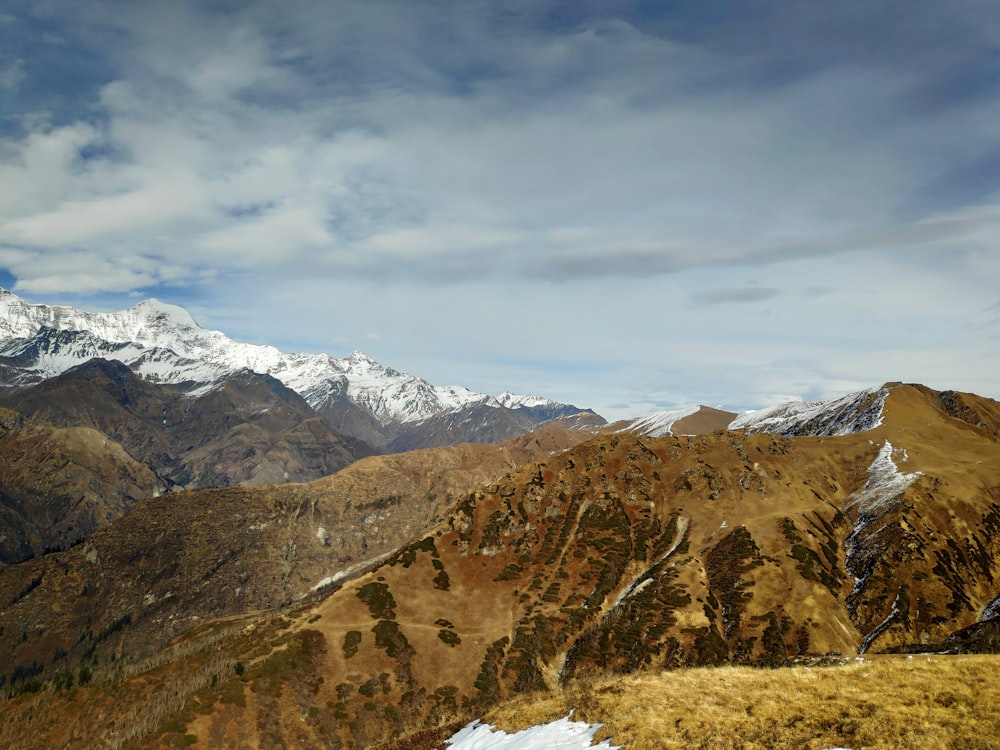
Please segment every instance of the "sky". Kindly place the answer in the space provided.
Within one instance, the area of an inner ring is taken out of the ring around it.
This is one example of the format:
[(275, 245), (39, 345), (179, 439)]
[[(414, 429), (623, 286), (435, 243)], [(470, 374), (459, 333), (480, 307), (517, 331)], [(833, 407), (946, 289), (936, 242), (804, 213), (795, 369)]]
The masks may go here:
[(114, 311), (151, 296), (187, 307), (200, 324), (244, 341), (343, 357), (356, 348), (398, 370), (488, 393), (530, 393), (594, 409), (610, 420), (699, 403), (740, 411), (798, 398), (816, 400), (895, 380), (1000, 397), (1000, 15), (993, 0), (743, 0), (452, 0), (282, 1), (0, 0), (0, 285), (30, 301)]

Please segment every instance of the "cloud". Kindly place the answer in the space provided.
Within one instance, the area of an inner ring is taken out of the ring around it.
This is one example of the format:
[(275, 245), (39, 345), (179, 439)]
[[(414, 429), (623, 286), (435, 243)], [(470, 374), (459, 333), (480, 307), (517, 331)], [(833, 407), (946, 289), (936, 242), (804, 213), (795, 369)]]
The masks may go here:
[[(403, 2), (171, 3), (41, 0), (17, 6), (0, 29), (6, 44), (0, 102), (0, 265), (24, 292), (47, 295), (148, 293), (182, 295), (232, 335), (310, 348), (322, 342), (375, 347), (392, 365), (462, 383), (460, 372), (491, 385), (512, 367), (538, 392), (561, 387), (576, 401), (653, 406), (693, 398), (715, 404), (737, 391), (746, 406), (779, 394), (824, 392), (891, 373), (896, 350), (921, 351), (917, 338), (985, 325), (999, 279), (1000, 185), (995, 180), (999, 22), (973, 3), (887, 2), (724, 4), (575, 3), (477, 0), (439, 5)], [(420, 332), (397, 335), (401, 319)]]
[(691, 303), (697, 306), (706, 306), (724, 304), (743, 304), (768, 300), (775, 298), (781, 294), (779, 289), (763, 287), (756, 287), (706, 290), (692, 295)]
[(0, 64), (0, 89), (10, 92), (16, 92), (27, 76), (25, 69), (25, 62), (23, 58), (18, 58), (11, 62), (6, 64)]
[(0, 246), (0, 264), (10, 269), (18, 279), (14, 286), (14, 291), (20, 294), (51, 295), (67, 292), (67, 279), (73, 279), (72, 292), (83, 295), (107, 292), (124, 292), (153, 285), (158, 280), (155, 263), (143, 258), (120, 259), (104, 257), (95, 253), (86, 251), (72, 251), (56, 253), (37, 251), (27, 251)]
[[(935, 122), (912, 123), (892, 110), (913, 83), (884, 59), (845, 67), (830, 56), (812, 55), (801, 76), (778, 87), (741, 79), (716, 88), (710, 84), (734, 72), (731, 55), (711, 37), (697, 44), (663, 35), (657, 21), (632, 8), (616, 19), (586, 12), (558, 33), (522, 6), (508, 18), (475, 4), (448, 23), (406, 3), (387, 8), (336, 7), (323, 13), (295, 4), (278, 16), (261, 3), (228, 12), (186, 3), (132, 7), (110, 16), (97, 2), (77, 12), (85, 42), (115, 40), (106, 52), (119, 78), (98, 88), (101, 120), (34, 132), (5, 144), (22, 162), (9, 183), (40, 186), (0, 228), (0, 239), (12, 245), (68, 247), (114, 253), (126, 243), (139, 253), (155, 254), (149, 236), (168, 237), (175, 247), (165, 251), (178, 265), (244, 268), (250, 258), (309, 259), (289, 267), (359, 276), (463, 281), (485, 271), (515, 277), (569, 281), (610, 275), (634, 278), (723, 263), (763, 263), (800, 254), (834, 254), (855, 248), (861, 236), (905, 229), (894, 216), (900, 205), (933, 207), (955, 201), (955, 189), (943, 178), (919, 200), (899, 191), (912, 183), (913, 155), (932, 139), (939, 158), (963, 138), (962, 119), (945, 143)], [(876, 123), (899, 130), (891, 140), (859, 138)], [(817, 17), (788, 10), (795, 25), (810, 29)], [(771, 52), (755, 45), (747, 59), (764, 66)], [(46, 163), (30, 157), (37, 143), (53, 146)], [(839, 33), (860, 33), (851, 23)]]

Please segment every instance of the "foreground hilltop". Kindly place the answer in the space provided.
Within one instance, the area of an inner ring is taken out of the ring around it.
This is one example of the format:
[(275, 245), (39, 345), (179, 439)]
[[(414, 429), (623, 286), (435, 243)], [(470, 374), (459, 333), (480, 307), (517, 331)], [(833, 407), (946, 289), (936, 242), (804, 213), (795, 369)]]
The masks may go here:
[[(848, 434), (787, 436), (726, 431), (701, 436), (652, 438), (633, 434), (606, 434), (518, 467), (459, 500), (436, 523), (388, 556), (330, 578), (292, 614), (252, 614), (206, 623), (159, 594), (107, 622), (86, 623), (83, 612), (58, 627), (38, 619), (45, 602), (78, 589), (80, 572), (111, 559), (123, 519), (77, 552), (77, 547), (5, 587), (18, 599), (4, 611), (4, 632), (26, 628), (29, 646), (6, 646), (12, 665), (31, 657), (48, 666), (50, 652), (67, 651), (54, 670), (76, 676), (83, 665), (94, 672), (89, 686), (68, 692), (42, 692), (16, 698), (2, 707), (29, 747), (114, 745), (114, 737), (141, 737), (143, 747), (165, 747), (180, 741), (216, 747), (255, 743), (265, 746), (365, 747), (449, 718), (461, 721), (518, 692), (555, 689), (608, 674), (722, 664), (782, 665), (797, 657), (925, 647), (948, 641), (974, 643), (969, 630), (986, 632), (996, 614), (1000, 565), (1000, 404), (972, 395), (890, 383), (861, 400), (860, 410), (875, 417)], [(324, 550), (323, 539), (296, 534), (249, 566), (241, 591), (286, 588), (291, 602), (311, 584), (282, 572), (280, 560)], [(171, 649), (137, 662), (124, 635), (146, 613), (185, 613), (170, 625), (182, 637)], [(104, 584), (110, 592), (144, 592), (176, 568), (177, 555), (146, 554), (122, 567), (122, 579)], [(312, 506), (274, 497), (272, 525), (279, 530), (307, 525)], [(236, 513), (251, 533), (247, 502), (229, 497), (223, 502), (184, 511), (207, 518)], [(169, 589), (177, 601), (212, 587), (211, 578), (184, 577)], [(82, 655), (70, 641), (82, 626), (87, 634)], [(220, 540), (186, 536), (192, 549)], [(236, 564), (222, 554), (219, 571)], [(331, 556), (342, 542), (329, 537)], [(38, 717), (64, 715), (61, 724)]]

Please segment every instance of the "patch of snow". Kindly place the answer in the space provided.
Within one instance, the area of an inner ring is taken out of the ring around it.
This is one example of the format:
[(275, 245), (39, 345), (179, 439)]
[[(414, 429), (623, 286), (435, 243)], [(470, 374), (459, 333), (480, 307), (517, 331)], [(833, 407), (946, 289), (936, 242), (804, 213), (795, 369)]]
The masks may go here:
[(618, 750), (618, 746), (611, 745), (609, 739), (593, 745), (594, 736), (602, 725), (575, 721), (571, 720), (570, 715), (552, 722), (510, 734), (476, 720), (465, 727), (446, 741), (448, 750), (583, 750), (587, 748), (599, 748), (603, 750)]
[(889, 613), (878, 626), (865, 636), (859, 649), (859, 653), (864, 654), (875, 640), (891, 625), (893, 621), (902, 611), (900, 604), (900, 599), (902, 591), (901, 588), (897, 593)]
[(621, 433), (626, 432), (635, 433), (652, 437), (658, 437), (673, 436), (673, 425), (682, 419), (693, 415), (699, 411), (700, 406), (692, 406), (681, 410), (653, 412), (639, 417), (633, 420), (617, 432)]
[(762, 410), (743, 413), (730, 423), (729, 430), (743, 430), (748, 433), (772, 433), (790, 436), (796, 435), (833, 436), (857, 433), (873, 429), (881, 425), (885, 398), (890, 391), (886, 386), (864, 389), (837, 399), (815, 402), (795, 401)]
[[(886, 439), (869, 468), (866, 484), (858, 494), (848, 502), (845, 511), (856, 513), (856, 520), (852, 532), (845, 541), (845, 565), (855, 578), (852, 592), (848, 599), (849, 608), (854, 597), (863, 590), (881, 552), (878, 536), (881, 529), (877, 525), (882, 517), (899, 503), (902, 493), (921, 476), (922, 472), (900, 473), (893, 459), (894, 447)], [(863, 654), (902, 612), (899, 603), (900, 599), (898, 592), (888, 615), (863, 638), (860, 650)]]
[(348, 567), (348, 568), (336, 572), (332, 575), (324, 578), (317, 583), (310, 589), (310, 594), (345, 580), (361, 574), (379, 564), (390, 557), (395, 551), (389, 551), (373, 558), (367, 559)]
[(980, 622), (998, 617), (1000, 617), (1000, 596), (998, 596), (989, 602), (983, 610), (981, 617), (979, 619)]
[(631, 582), (622, 592), (609, 610), (608, 615), (626, 599), (642, 590), (652, 581), (654, 576), (664, 563), (676, 550), (684, 539), (689, 525), (689, 518), (681, 516), (678, 521), (677, 532), (670, 546), (658, 559)]
[[(858, 495), (849, 502), (847, 507), (857, 507), (860, 514), (871, 514), (894, 503), (899, 497), (918, 477), (922, 476), (922, 472), (900, 473), (893, 460), (894, 447), (887, 439), (869, 468), (869, 477), (864, 487)], [(901, 452), (905, 457), (906, 452), (903, 448)]]

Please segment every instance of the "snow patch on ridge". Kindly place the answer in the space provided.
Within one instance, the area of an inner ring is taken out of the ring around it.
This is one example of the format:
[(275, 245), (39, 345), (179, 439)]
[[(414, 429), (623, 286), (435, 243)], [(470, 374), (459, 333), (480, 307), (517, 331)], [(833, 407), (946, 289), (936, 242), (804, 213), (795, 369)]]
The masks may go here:
[(642, 434), (651, 437), (673, 436), (672, 430), (675, 423), (698, 412), (701, 408), (697, 405), (680, 410), (653, 412), (634, 419), (621, 429), (616, 431), (620, 433), (625, 432)]
[(449, 750), (581, 750), (588, 748), (598, 748), (602, 750), (619, 750), (619, 746), (612, 745), (608, 739), (593, 745), (594, 736), (602, 725), (575, 721), (571, 720), (571, 715), (546, 724), (536, 726), (510, 734), (476, 720), (465, 727), (446, 741)]
[[(883, 549), (879, 537), (885, 526), (879, 523), (887, 513), (900, 503), (903, 492), (921, 476), (923, 472), (901, 473), (893, 460), (894, 446), (886, 439), (869, 468), (866, 484), (847, 504), (844, 512), (857, 514), (853, 531), (845, 541), (845, 567), (854, 577), (853, 589), (847, 600), (849, 610), (853, 616), (856, 598), (863, 591)], [(865, 653), (875, 640), (886, 631), (903, 611), (898, 591), (889, 612), (872, 630), (863, 636), (860, 653)], [(906, 452), (904, 448), (900, 452), (906, 459)]]
[(865, 389), (836, 399), (816, 402), (795, 401), (762, 410), (747, 412), (737, 417), (728, 427), (732, 430), (743, 430), (748, 433), (772, 433), (787, 436), (836, 436), (868, 431), (881, 425), (885, 399), (889, 392), (889, 387), (881, 386)]
[[(866, 515), (878, 512), (894, 505), (900, 496), (923, 472), (900, 473), (893, 459), (894, 447), (887, 439), (869, 468), (869, 477), (864, 487), (859, 494), (848, 503), (848, 508), (856, 507), (860, 515)], [(908, 457), (905, 449), (900, 449), (905, 461)]]

